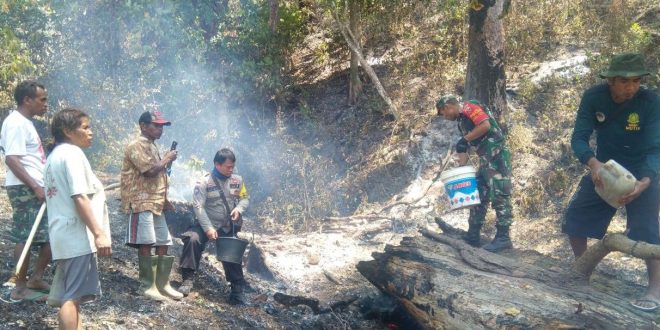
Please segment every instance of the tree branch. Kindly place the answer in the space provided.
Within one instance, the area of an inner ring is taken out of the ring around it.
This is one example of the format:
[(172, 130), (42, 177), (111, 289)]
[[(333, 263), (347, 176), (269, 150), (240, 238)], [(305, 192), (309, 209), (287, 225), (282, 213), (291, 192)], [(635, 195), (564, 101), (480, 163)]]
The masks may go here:
[(360, 64), (365, 71), (376, 88), (379, 94), (388, 106), (390, 114), (394, 116), (395, 120), (399, 120), (399, 115), (398, 110), (389, 97), (386, 92), (373, 68), (369, 65), (361, 51), (355, 38), (350, 30), (340, 19), (335, 7), (333, 12), (333, 16), (338, 26), (341, 33), (350, 49), (357, 55)]
[(615, 251), (622, 252), (641, 259), (660, 259), (660, 245), (656, 245), (632, 240), (620, 233), (608, 234), (600, 241), (589, 247), (585, 253), (577, 259), (573, 267), (574, 270), (587, 278), (591, 275), (593, 271), (600, 261), (609, 253)]

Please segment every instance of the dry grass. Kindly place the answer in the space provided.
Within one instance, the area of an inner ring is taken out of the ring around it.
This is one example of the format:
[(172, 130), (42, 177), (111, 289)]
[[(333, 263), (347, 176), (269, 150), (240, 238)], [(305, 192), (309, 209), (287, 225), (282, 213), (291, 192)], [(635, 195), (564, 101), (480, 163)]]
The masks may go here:
[(534, 130), (531, 128), (520, 123), (513, 123), (509, 128), (507, 139), (509, 148), (511, 152), (516, 153), (526, 153), (530, 151), (535, 148), (534, 137)]

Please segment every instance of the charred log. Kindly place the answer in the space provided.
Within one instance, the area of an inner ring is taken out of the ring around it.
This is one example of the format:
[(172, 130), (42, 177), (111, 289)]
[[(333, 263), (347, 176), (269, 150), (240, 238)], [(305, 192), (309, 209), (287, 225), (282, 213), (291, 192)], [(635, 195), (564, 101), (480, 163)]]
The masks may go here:
[(315, 314), (319, 314), (321, 310), (319, 306), (320, 303), (317, 299), (300, 296), (294, 296), (281, 293), (278, 292), (273, 295), (274, 300), (281, 304), (288, 306), (292, 306), (305, 305), (311, 308)]
[(356, 296), (352, 296), (345, 300), (338, 301), (331, 304), (327, 307), (321, 307), (318, 299), (301, 296), (297, 296), (289, 295), (278, 292), (273, 295), (274, 300), (283, 305), (288, 306), (293, 306), (304, 305), (310, 307), (315, 314), (320, 314), (332, 312), (346, 307), (354, 302), (359, 298)]
[[(557, 267), (558, 261), (535, 253), (533, 260), (525, 251), (511, 251), (511, 257), (495, 254), (468, 246), (461, 239), (421, 229), (422, 236), (404, 238), (398, 246), (387, 245), (383, 253), (373, 253), (374, 260), (360, 262), (357, 267), (359, 272), (383, 292), (397, 300), (402, 309), (424, 329), (499, 328), (571, 328), (598, 329), (653, 328), (655, 316), (635, 309), (627, 302), (642, 289), (635, 284), (615, 279), (593, 276), (591, 285), (568, 265)], [(634, 250), (642, 249), (641, 242)]]
[(174, 211), (167, 211), (164, 213), (170, 234), (175, 237), (179, 237), (189, 229), (194, 223), (195, 216), (194, 215), (192, 203), (185, 201), (170, 201), (174, 207)]

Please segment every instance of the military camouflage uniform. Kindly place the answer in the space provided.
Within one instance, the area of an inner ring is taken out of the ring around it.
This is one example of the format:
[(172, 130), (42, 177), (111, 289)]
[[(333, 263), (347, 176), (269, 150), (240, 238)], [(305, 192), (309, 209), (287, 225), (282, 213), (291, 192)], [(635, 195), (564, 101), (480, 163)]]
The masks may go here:
[[(470, 209), (469, 224), (484, 224), (488, 203), (491, 202), (497, 216), (497, 226), (507, 227), (511, 225), (513, 218), (510, 200), (511, 190), (511, 174), (510, 153), (505, 143), (505, 137), (498, 124), (494, 119), (488, 108), (477, 101), (472, 100), (464, 103), (464, 107), (477, 105), (483, 109), (489, 117), (490, 129), (484, 136), (469, 142), (471, 146), (475, 147), (480, 160), (480, 164), (477, 176), (478, 189), (480, 194), (481, 204), (474, 206)], [(474, 124), (461, 110), (458, 122), (459, 130), (463, 136), (475, 128)]]
[[(29, 235), (42, 203), (37, 198), (32, 189), (24, 185), (6, 186), (8, 196), (13, 210), (13, 225), (10, 234), (10, 240), (14, 243), (25, 243)], [(45, 211), (43, 216), (33, 239), (32, 244), (41, 244), (48, 243), (48, 220)]]

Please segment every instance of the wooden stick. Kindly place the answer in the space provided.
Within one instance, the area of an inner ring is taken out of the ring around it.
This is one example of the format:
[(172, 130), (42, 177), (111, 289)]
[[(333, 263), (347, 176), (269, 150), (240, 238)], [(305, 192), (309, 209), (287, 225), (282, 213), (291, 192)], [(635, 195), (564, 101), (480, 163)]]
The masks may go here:
[(46, 204), (44, 201), (41, 206), (32, 228), (30, 233), (26, 241), (20, 257), (16, 266), (15, 274), (18, 275), (29, 250), (33, 239), (39, 226), (44, 213), (46, 208)]
[(398, 205), (406, 204), (409, 205), (414, 204), (424, 198), (430, 189), (433, 185), (440, 177), (442, 173), (446, 168), (452, 155), (453, 155), (453, 150), (450, 145), (450, 147), (447, 152), (447, 154), (443, 161), (441, 169), (431, 181), (428, 185), (424, 190), (423, 194), (418, 198), (412, 201), (404, 202), (406, 201), (400, 201), (391, 203), (381, 208), (377, 213), (378, 215), (386, 210)]

